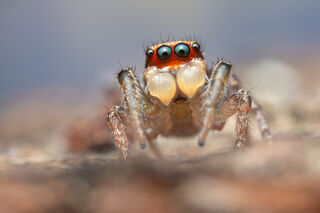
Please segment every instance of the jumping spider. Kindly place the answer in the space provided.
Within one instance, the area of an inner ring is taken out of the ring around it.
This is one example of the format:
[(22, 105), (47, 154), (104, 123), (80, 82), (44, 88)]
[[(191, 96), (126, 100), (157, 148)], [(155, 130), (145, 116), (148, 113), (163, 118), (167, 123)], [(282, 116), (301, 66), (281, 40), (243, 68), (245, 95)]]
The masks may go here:
[(112, 131), (116, 145), (123, 158), (127, 158), (128, 150), (128, 140), (134, 138), (138, 140), (141, 148), (145, 148), (147, 143), (155, 139), (158, 135), (169, 136), (189, 136), (199, 133), (198, 146), (204, 146), (209, 130), (222, 130), (227, 118), (236, 113), (236, 139), (235, 146), (236, 150), (244, 148), (247, 129), (249, 112), (253, 112), (256, 117), (262, 136), (271, 142), (271, 135), (260, 106), (254, 99), (249, 96), (246, 90), (242, 89), (236, 76), (231, 75), (231, 64), (219, 59), (214, 69), (208, 69), (200, 48), (200, 44), (194, 41), (172, 41), (148, 47), (146, 51), (146, 61), (144, 73), (143, 85), (138, 81), (131, 67), (122, 69), (118, 75), (118, 80), (122, 90), (122, 106), (114, 106), (108, 114), (107, 122)]

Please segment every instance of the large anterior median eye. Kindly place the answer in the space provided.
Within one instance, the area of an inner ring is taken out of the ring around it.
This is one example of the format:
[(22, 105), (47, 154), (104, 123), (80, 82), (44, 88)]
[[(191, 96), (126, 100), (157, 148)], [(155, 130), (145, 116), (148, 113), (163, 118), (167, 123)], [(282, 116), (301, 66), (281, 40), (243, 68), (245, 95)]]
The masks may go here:
[(172, 54), (172, 51), (170, 47), (168, 46), (163, 46), (159, 48), (157, 52), (157, 55), (160, 60), (166, 60), (170, 58)]
[(181, 44), (176, 45), (174, 49), (175, 54), (179, 57), (182, 58), (188, 57), (188, 56), (190, 52), (189, 46), (183, 43), (179, 43)]

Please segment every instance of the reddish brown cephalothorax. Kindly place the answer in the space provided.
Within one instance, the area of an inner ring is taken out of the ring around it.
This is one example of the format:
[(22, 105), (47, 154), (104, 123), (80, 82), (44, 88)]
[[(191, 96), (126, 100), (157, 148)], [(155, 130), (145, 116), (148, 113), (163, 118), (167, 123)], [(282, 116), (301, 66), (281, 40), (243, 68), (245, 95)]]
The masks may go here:
[(129, 140), (138, 140), (141, 148), (145, 148), (146, 144), (154, 139), (159, 135), (168, 136), (187, 136), (199, 134), (198, 146), (203, 146), (209, 130), (222, 130), (227, 118), (235, 114), (237, 118), (236, 125), (236, 149), (244, 149), (248, 122), (248, 113), (253, 112), (256, 116), (261, 133), (271, 143), (271, 135), (259, 104), (249, 96), (246, 90), (242, 89), (236, 76), (231, 74), (231, 65), (221, 59), (217, 62), (214, 69), (208, 69), (201, 50), (200, 44), (195, 41), (172, 41), (155, 45), (146, 49), (146, 61), (144, 73), (144, 82), (142, 86), (130, 68), (123, 68), (118, 75), (118, 80), (122, 90), (123, 100), (120, 106), (114, 106), (108, 114), (108, 124), (112, 131), (115, 142), (123, 158), (127, 158)]

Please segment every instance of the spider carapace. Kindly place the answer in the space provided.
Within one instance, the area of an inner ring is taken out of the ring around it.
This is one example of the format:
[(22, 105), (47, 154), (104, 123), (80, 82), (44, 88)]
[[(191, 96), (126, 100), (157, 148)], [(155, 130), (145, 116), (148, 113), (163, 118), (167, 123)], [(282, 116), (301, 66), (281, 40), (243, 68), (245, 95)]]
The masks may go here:
[(216, 63), (214, 69), (208, 69), (201, 50), (200, 44), (195, 41), (173, 41), (155, 45), (146, 49), (146, 62), (145, 66), (143, 84), (139, 82), (131, 68), (123, 68), (118, 75), (118, 81), (122, 90), (122, 102), (120, 106), (114, 106), (108, 114), (107, 122), (112, 131), (115, 142), (123, 158), (127, 157), (129, 140), (138, 140), (141, 148), (145, 148), (147, 143), (155, 139), (158, 135), (169, 136), (187, 136), (199, 134), (198, 145), (204, 146), (209, 130), (222, 130), (226, 120), (236, 113), (236, 138), (235, 149), (244, 149), (248, 123), (248, 113), (253, 112), (256, 116), (262, 136), (271, 142), (271, 135), (260, 106), (248, 94), (245, 89), (242, 89), (237, 77), (231, 74), (231, 64), (221, 60)]

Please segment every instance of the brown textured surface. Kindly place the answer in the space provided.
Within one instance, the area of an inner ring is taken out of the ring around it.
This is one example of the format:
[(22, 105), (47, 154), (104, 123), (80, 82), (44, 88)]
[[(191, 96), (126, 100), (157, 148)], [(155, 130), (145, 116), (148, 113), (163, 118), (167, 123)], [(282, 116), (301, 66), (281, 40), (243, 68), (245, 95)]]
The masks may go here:
[(319, 179), (320, 169), (320, 143), (311, 140), (292, 142), (282, 140), (276, 142), (273, 146), (263, 145), (257, 145), (248, 149), (244, 152), (238, 153), (233, 152), (209, 153), (196, 157), (180, 159), (167, 158), (162, 160), (151, 158), (142, 154), (136, 157), (132, 157), (126, 162), (120, 161), (117, 156), (111, 153), (103, 155), (87, 154), (70, 156), (62, 160), (55, 160), (38, 163), (27, 163), (22, 165), (2, 164), (0, 182), (0, 212), (200, 212), (320, 212), (320, 183)]

